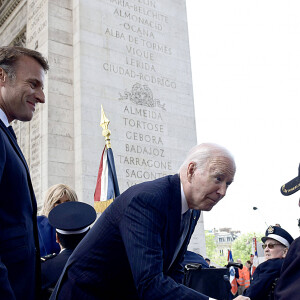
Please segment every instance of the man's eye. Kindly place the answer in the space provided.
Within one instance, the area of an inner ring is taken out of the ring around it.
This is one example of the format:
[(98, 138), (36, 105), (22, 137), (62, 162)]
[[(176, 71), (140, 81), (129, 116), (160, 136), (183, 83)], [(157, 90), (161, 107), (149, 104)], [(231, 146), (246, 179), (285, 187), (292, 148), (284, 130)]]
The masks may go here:
[(37, 85), (36, 82), (30, 82), (31, 89), (32, 88), (36, 88)]
[(221, 177), (216, 177), (216, 180), (220, 182), (222, 181)]

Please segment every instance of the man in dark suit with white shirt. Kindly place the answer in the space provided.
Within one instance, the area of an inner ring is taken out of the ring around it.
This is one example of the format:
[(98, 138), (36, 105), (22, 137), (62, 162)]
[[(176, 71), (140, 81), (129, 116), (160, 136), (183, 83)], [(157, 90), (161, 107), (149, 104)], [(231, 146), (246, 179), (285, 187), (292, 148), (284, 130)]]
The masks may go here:
[[(196, 299), (207, 300), (210, 298), (183, 285), (183, 268), (182, 263), (189, 241), (197, 222), (201, 210), (208, 211), (224, 197), (227, 189), (233, 180), (235, 172), (235, 163), (230, 153), (224, 148), (214, 144), (202, 144), (193, 148), (177, 174), (139, 184), (130, 188), (119, 196), (103, 213), (90, 231), (81, 242), (68, 260), (65, 270), (50, 299), (90, 299), (165, 299)], [(241, 296), (239, 299), (248, 299)]]
[(0, 298), (8, 300), (15, 299), (30, 300), (39, 299), (40, 285), (40, 264), (36, 216), (37, 210), (36, 201), (30, 178), (29, 170), (24, 157), (18, 145), (14, 132), (9, 124), (14, 120), (27, 121), (31, 120), (37, 104), (46, 102), (43, 90), (45, 73), (48, 69), (48, 63), (39, 52), (20, 47), (0, 47), (0, 199)]

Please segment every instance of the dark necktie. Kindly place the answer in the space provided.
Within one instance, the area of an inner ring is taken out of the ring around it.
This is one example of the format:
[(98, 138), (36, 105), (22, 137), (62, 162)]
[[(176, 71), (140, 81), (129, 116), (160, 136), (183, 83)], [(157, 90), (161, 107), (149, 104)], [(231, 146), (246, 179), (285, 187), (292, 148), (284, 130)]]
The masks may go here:
[(187, 236), (189, 229), (190, 221), (192, 212), (193, 211), (189, 209), (182, 215), (181, 219), (180, 230), (180, 237), (178, 243), (176, 247), (172, 261), (169, 267), (169, 269), (175, 260)]
[(181, 232), (180, 243), (183, 244), (183, 240), (184, 241), (189, 229), (189, 225), (191, 216), (191, 211), (189, 208), (182, 216), (180, 232)]
[(9, 126), (7, 127), (10, 132), (17, 141), (17, 138), (13, 129), (12, 126)]

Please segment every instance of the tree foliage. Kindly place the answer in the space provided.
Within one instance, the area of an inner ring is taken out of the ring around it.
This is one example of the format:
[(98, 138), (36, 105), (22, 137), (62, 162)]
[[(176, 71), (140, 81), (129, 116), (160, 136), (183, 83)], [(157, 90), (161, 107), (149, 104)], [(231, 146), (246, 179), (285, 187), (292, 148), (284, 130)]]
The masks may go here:
[(250, 258), (250, 254), (252, 253), (252, 241), (253, 237), (257, 237), (257, 242), (259, 242), (262, 236), (265, 236), (263, 234), (259, 233), (251, 232), (253, 233), (248, 233), (240, 235), (233, 243), (231, 248), (234, 261), (235, 261), (240, 258), (243, 264)]
[[(252, 241), (253, 237), (257, 238), (258, 243), (263, 235), (264, 235), (260, 233), (250, 232), (251, 233), (242, 234), (232, 243), (231, 248), (234, 261), (240, 258), (243, 264), (250, 259), (250, 255), (252, 252)], [(205, 231), (206, 251), (207, 255), (211, 260), (213, 264), (219, 266), (223, 266), (227, 264), (227, 251), (221, 256), (217, 249), (217, 245), (216, 243), (214, 234), (207, 231)]]
[(210, 233), (207, 231), (205, 231), (206, 250), (207, 256), (211, 261), (213, 265), (218, 266), (224, 266), (227, 262), (227, 254), (226, 252), (224, 256), (220, 256), (220, 253), (218, 252), (214, 234)]
[(210, 233), (207, 231), (205, 231), (205, 235), (206, 249), (207, 257), (209, 257), (211, 259), (213, 257), (216, 250), (216, 244), (214, 235)]

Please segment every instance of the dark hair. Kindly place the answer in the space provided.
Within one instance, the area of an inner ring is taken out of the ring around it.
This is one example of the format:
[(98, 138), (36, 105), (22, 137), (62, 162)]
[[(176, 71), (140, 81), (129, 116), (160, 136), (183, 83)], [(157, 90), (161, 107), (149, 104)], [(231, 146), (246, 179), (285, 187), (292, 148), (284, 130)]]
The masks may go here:
[(0, 66), (7, 74), (10, 79), (14, 78), (15, 76), (15, 69), (17, 60), (22, 56), (27, 56), (31, 57), (37, 61), (43, 68), (45, 72), (49, 70), (49, 66), (47, 60), (43, 57), (41, 53), (37, 52), (37, 51), (22, 47), (11, 47), (5, 46), (7, 47), (0, 47)]
[(63, 248), (74, 250), (79, 243), (83, 238), (89, 230), (88, 231), (78, 234), (62, 234), (57, 232), (57, 233), (60, 243)]

